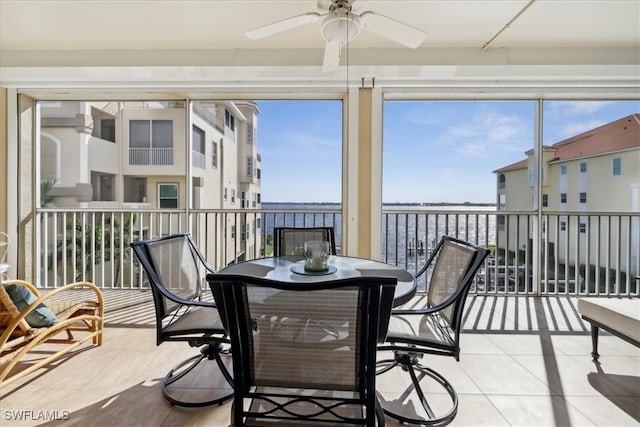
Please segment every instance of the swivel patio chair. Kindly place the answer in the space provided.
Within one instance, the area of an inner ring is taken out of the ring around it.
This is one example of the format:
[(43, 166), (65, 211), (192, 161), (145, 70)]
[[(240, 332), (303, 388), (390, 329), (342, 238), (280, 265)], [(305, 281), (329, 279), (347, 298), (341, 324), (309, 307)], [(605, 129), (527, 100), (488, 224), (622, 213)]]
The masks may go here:
[[(477, 272), (487, 255), (487, 250), (451, 237), (444, 236), (416, 277), (426, 275), (427, 293), (418, 293), (407, 303), (393, 311), (390, 319), (386, 341), (378, 347), (378, 352), (393, 351), (393, 358), (387, 359), (381, 356), (377, 366), (380, 381), (384, 381), (385, 374), (396, 380), (401, 371), (407, 373), (411, 382), (405, 392), (385, 396), (379, 393), (380, 402), (386, 414), (404, 423), (423, 425), (446, 425), (456, 416), (458, 405), (457, 392), (445, 377), (420, 361), (425, 354), (449, 356), (459, 360), (463, 309), (469, 289)], [(430, 378), (450, 396), (450, 403), (430, 403), (426, 396), (426, 383)]]
[[(236, 426), (263, 426), (346, 425), (384, 425), (384, 416), (379, 407), (375, 394), (376, 343), (384, 340), (384, 330), (379, 329), (380, 318), (389, 317), (396, 282), (396, 278), (358, 277), (315, 282), (295, 283), (222, 273), (207, 276), (213, 293), (227, 317), (232, 347), (235, 386), (232, 413), (232, 424)], [(320, 323), (335, 324), (339, 320), (339, 336), (319, 328), (303, 328), (299, 322), (288, 322), (292, 318), (312, 318)]]
[[(213, 271), (191, 238), (189, 234), (178, 234), (169, 236), (131, 243), (131, 246), (147, 275), (153, 295), (156, 319), (156, 345), (170, 341), (182, 341), (200, 349), (199, 353), (179, 363), (168, 372), (162, 383), (162, 391), (164, 396), (171, 404), (188, 407), (198, 407), (222, 403), (232, 397), (233, 393), (232, 387), (233, 383), (229, 365), (231, 358), (228, 354), (229, 341), (216, 306), (213, 302), (203, 300), (202, 287), (206, 274)], [(197, 367), (204, 361), (216, 361), (216, 375), (202, 375)]]
[(274, 227), (274, 256), (303, 256), (304, 244), (307, 241), (317, 240), (329, 242), (331, 254), (336, 255), (336, 251), (335, 232), (334, 227)]

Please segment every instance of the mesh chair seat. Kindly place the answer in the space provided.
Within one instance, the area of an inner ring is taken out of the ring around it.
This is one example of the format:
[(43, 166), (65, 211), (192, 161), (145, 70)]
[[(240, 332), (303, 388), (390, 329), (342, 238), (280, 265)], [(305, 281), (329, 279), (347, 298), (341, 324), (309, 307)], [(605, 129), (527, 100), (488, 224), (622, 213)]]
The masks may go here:
[(203, 307), (198, 307), (192, 308), (183, 314), (173, 322), (164, 327), (162, 333), (165, 337), (170, 337), (177, 334), (180, 335), (191, 333), (196, 334), (216, 334), (224, 336), (225, 332), (223, 324), (217, 309), (212, 304), (211, 308)]
[(417, 344), (424, 345), (440, 345), (448, 347), (455, 347), (455, 331), (447, 321), (438, 313), (418, 316), (412, 315), (395, 315), (391, 317), (387, 334), (393, 336), (392, 341), (396, 342), (400, 341), (409, 343), (413, 341)]

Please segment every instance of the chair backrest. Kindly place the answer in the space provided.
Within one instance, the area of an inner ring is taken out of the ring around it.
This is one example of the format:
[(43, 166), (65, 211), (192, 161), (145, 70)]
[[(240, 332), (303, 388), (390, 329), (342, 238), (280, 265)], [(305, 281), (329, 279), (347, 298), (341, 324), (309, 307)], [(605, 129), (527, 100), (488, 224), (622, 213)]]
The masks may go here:
[(457, 329), (461, 320), (465, 299), (476, 273), (487, 255), (488, 251), (465, 241), (448, 236), (443, 236), (423, 268), (418, 272), (417, 277), (427, 274), (427, 298), (429, 306), (433, 307), (453, 301), (453, 303), (442, 309), (440, 313), (454, 329)]
[(303, 256), (304, 244), (306, 241), (319, 240), (329, 242), (331, 254), (336, 255), (336, 248), (334, 227), (274, 227), (274, 256)]
[(163, 327), (182, 314), (181, 310), (187, 303), (200, 300), (202, 295), (202, 286), (207, 274), (213, 271), (187, 232), (168, 236), (133, 242), (131, 246), (147, 275), (153, 295), (155, 307), (158, 336), (158, 341), (161, 341), (160, 335)]
[[(208, 280), (219, 306), (224, 305), (227, 312), (233, 359), (235, 400), (234, 409), (234, 425), (244, 425), (246, 417), (279, 423), (310, 415), (307, 411), (310, 407), (322, 417), (332, 417), (331, 413), (343, 414), (346, 418), (361, 424), (375, 416), (375, 379), (376, 343), (381, 340), (378, 335), (380, 316), (389, 316), (390, 304), (386, 313), (381, 313), (382, 294), (392, 295), (397, 282), (396, 278), (356, 277), (322, 282), (288, 283), (259, 278), (220, 273), (208, 275)], [(254, 399), (253, 414), (248, 415), (244, 399)], [(320, 410), (332, 406), (332, 412)]]

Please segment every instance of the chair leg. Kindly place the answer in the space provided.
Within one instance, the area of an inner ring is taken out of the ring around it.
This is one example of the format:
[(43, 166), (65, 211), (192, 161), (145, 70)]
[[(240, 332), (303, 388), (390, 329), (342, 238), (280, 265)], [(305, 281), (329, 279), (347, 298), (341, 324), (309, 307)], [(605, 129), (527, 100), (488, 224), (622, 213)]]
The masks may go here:
[[(407, 373), (411, 381), (411, 385), (396, 399), (392, 400), (385, 399), (383, 394), (378, 391), (378, 397), (385, 414), (403, 423), (427, 426), (443, 426), (450, 423), (456, 417), (458, 405), (458, 398), (454, 388), (440, 373), (420, 363), (418, 355), (400, 352), (396, 352), (393, 359), (380, 360), (377, 364), (377, 375), (382, 375), (388, 372), (400, 370)], [(429, 402), (420, 383), (425, 379), (430, 379), (434, 381), (448, 393), (451, 403), (444, 412), (439, 405), (436, 409)], [(415, 402), (411, 403), (413, 393)], [(418, 411), (424, 413), (419, 415)]]
[[(233, 397), (233, 380), (228, 368), (220, 356), (225, 354), (221, 344), (208, 344), (201, 347), (200, 353), (181, 362), (172, 368), (167, 374), (163, 380), (162, 385), (163, 396), (173, 405), (188, 407), (200, 407), (212, 405), (221, 404)], [(215, 360), (218, 369), (222, 375), (225, 381), (224, 386), (216, 386), (215, 388), (195, 387), (190, 387), (189, 384), (191, 379), (189, 374), (193, 372), (192, 378), (198, 379), (198, 372), (193, 370), (202, 362), (208, 360)], [(177, 397), (179, 390), (184, 390), (186, 389), (192, 391), (195, 389), (201, 389), (206, 398), (199, 400), (184, 400)], [(173, 388), (177, 389), (178, 393), (172, 393)]]
[(593, 360), (593, 361), (597, 361), (599, 359), (598, 346), (598, 339), (599, 331), (598, 326), (596, 326), (592, 324), (591, 327), (592, 349), (592, 353), (591, 353)]

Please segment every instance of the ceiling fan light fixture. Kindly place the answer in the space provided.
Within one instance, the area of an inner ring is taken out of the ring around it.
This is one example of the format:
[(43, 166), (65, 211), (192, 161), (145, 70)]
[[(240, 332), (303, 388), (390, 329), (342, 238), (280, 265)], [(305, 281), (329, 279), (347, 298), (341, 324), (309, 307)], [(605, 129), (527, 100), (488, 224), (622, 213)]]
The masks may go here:
[(322, 28), (322, 36), (329, 42), (333, 42), (337, 41), (343, 44), (351, 41), (360, 33), (360, 25), (358, 17), (349, 13), (348, 15), (340, 16), (330, 15), (325, 18)]

